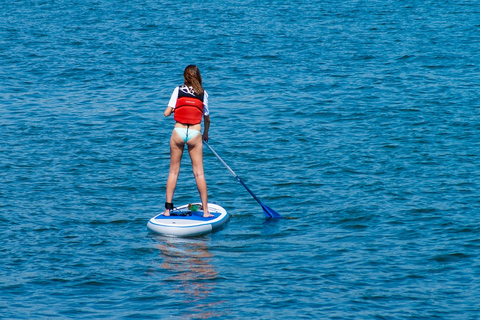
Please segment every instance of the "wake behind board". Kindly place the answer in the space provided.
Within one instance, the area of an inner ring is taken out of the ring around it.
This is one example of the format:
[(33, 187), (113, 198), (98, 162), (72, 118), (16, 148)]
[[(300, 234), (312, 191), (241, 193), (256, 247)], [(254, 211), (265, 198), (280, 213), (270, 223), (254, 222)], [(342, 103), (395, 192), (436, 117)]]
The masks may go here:
[[(151, 218), (147, 224), (148, 229), (154, 232), (164, 235), (180, 237), (188, 237), (201, 235), (216, 231), (224, 227), (230, 218), (226, 210), (222, 207), (218, 205), (208, 203), (209, 212), (214, 215), (214, 217), (206, 218), (203, 217), (203, 210), (194, 211), (195, 208), (190, 209), (188, 204), (177, 207), (170, 212), (171, 216), (165, 216), (161, 214)], [(193, 203), (194, 206), (200, 207), (201, 203)]]

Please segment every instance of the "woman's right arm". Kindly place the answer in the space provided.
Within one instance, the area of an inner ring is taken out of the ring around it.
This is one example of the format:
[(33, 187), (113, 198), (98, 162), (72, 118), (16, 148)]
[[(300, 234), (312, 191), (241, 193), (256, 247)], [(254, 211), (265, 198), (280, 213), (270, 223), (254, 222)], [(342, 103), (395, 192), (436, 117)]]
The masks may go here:
[(210, 124), (210, 116), (204, 116), (204, 123), (203, 140), (207, 142), (208, 142), (208, 135)]

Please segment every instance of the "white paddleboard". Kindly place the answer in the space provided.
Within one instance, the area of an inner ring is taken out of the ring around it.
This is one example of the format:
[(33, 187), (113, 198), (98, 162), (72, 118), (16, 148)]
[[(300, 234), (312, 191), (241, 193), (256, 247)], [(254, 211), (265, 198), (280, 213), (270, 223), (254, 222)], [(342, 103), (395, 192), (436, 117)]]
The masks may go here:
[(177, 207), (170, 212), (170, 216), (164, 216), (163, 213), (151, 218), (147, 224), (148, 229), (154, 232), (164, 235), (180, 237), (188, 237), (206, 234), (222, 229), (227, 223), (230, 217), (226, 210), (219, 205), (208, 203), (209, 212), (215, 217), (205, 218), (203, 216), (203, 210), (196, 210), (195, 206), (200, 207), (201, 203), (195, 203), (193, 204), (188, 204)]

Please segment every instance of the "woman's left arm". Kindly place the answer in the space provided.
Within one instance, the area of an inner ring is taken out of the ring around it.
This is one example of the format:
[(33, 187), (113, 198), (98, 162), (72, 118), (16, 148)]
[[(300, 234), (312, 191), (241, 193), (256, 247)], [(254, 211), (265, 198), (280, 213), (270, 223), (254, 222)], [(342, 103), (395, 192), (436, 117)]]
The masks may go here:
[(171, 115), (174, 111), (174, 109), (169, 106), (165, 109), (164, 114), (164, 116), (167, 117)]

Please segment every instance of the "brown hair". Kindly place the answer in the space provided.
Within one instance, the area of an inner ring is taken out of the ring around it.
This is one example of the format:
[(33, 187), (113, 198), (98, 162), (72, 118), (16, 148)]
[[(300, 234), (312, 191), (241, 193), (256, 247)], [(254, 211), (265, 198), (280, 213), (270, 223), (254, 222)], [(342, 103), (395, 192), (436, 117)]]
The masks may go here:
[(204, 91), (202, 84), (202, 80), (199, 68), (195, 65), (189, 65), (185, 68), (184, 73), (184, 82), (186, 86), (192, 87), (196, 94), (201, 95), (205, 92)]

